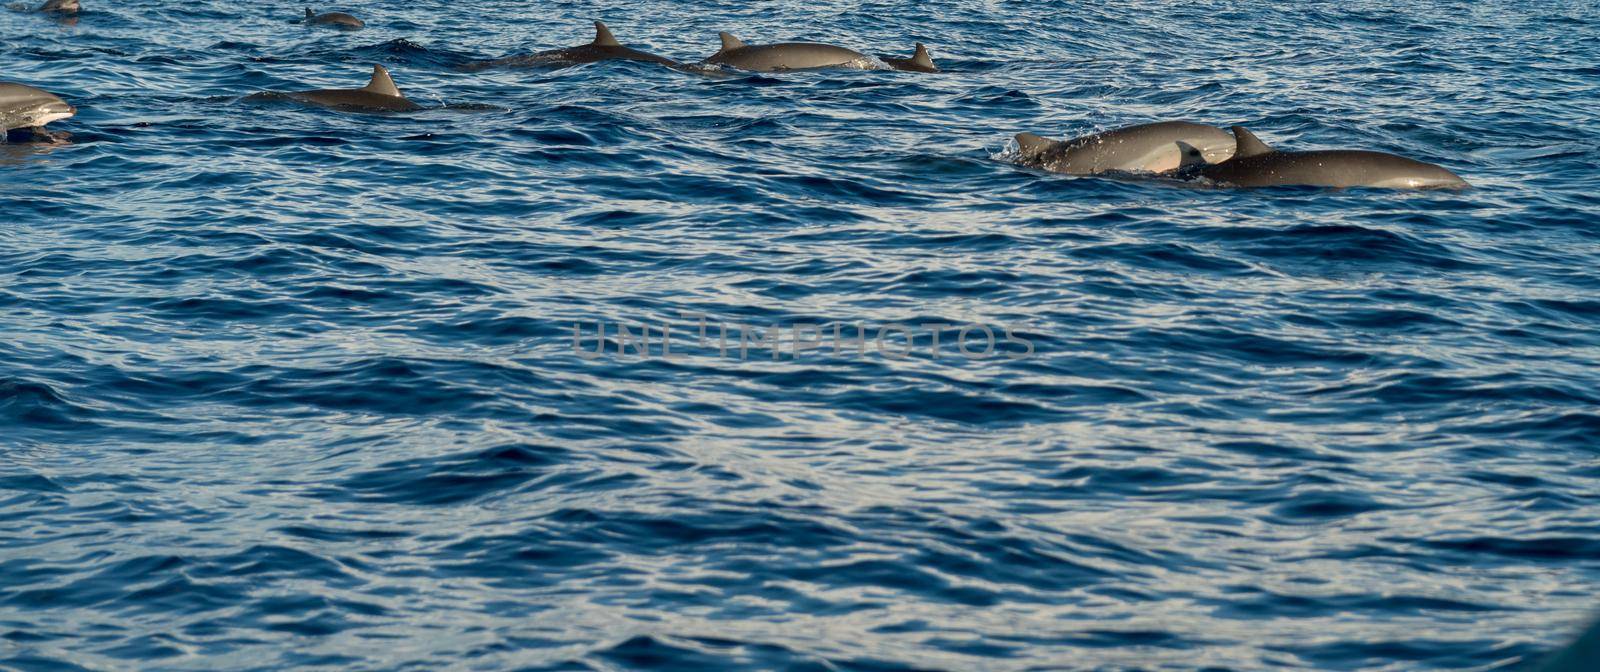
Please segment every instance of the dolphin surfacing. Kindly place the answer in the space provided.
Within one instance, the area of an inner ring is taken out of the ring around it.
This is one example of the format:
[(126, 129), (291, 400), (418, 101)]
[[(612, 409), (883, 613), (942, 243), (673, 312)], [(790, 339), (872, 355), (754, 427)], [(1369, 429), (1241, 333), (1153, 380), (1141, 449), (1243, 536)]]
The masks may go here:
[(543, 51), (532, 54), (470, 64), (464, 69), (477, 70), (499, 66), (562, 66), (613, 60), (623, 60), (655, 63), (671, 67), (680, 67), (679, 63), (675, 60), (626, 46), (620, 43), (604, 23), (596, 20), (594, 24), (596, 36), (592, 42), (579, 46)]
[(305, 11), (303, 23), (310, 25), (327, 25), (346, 30), (358, 30), (364, 28), (364, 21), (352, 15), (341, 12), (331, 12), (319, 14), (309, 7)]
[(58, 96), (34, 87), (14, 82), (0, 82), (0, 136), (16, 129), (27, 129), (41, 127), (49, 123), (74, 116), (77, 110)]
[(1360, 150), (1280, 151), (1268, 146), (1243, 126), (1230, 127), (1236, 139), (1236, 150), (1230, 160), (1198, 166), (1198, 175), (1219, 183), (1243, 187), (1298, 186), (1337, 188), (1366, 187), (1372, 188), (1413, 189), (1461, 188), (1469, 186), (1462, 178), (1443, 167), (1388, 153)]
[(719, 34), (723, 46), (717, 52), (701, 62), (706, 65), (723, 65), (747, 71), (766, 72), (843, 66), (867, 58), (863, 53), (837, 46), (815, 43), (784, 43), (764, 45), (748, 45), (730, 33), (723, 32)]
[(936, 73), (941, 72), (931, 58), (925, 45), (919, 42), (915, 46), (913, 55), (909, 58), (896, 58), (881, 55), (879, 59), (896, 70), (927, 73)]
[(1018, 151), (1015, 162), (1019, 164), (1065, 174), (1092, 175), (1113, 171), (1161, 173), (1178, 169), (1183, 162), (1181, 143), (1201, 150), (1212, 161), (1222, 161), (1233, 155), (1235, 139), (1221, 129), (1206, 125), (1181, 121), (1170, 121), (1131, 126), (1063, 141), (1050, 140), (1031, 133), (1017, 134)]
[(423, 108), (405, 97), (398, 89), (386, 69), (380, 65), (375, 65), (371, 79), (367, 85), (359, 89), (323, 89), (288, 93), (284, 97), (299, 102), (336, 109), (354, 111), (415, 111)]
[(66, 14), (75, 14), (81, 11), (81, 7), (80, 0), (46, 0), (36, 11), (47, 13)]
[(1600, 668), (1600, 620), (1596, 620), (1591, 626), (1566, 648), (1556, 652), (1538, 666), (1532, 672), (1588, 672)]

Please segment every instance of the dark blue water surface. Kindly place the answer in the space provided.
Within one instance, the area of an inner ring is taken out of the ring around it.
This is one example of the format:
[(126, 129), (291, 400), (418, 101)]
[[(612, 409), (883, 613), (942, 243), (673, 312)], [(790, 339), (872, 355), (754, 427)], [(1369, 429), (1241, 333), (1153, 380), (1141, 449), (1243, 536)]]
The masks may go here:
[[(51, 89), (79, 107), (66, 145), (0, 145), (0, 664), (18, 670), (116, 669), (1391, 670), (1513, 670), (1557, 644), (1600, 603), (1600, 25), (1594, 2), (439, 2), (347, 2), (370, 26), (351, 34), (296, 25), (299, 4), (98, 0), (74, 23), (0, 10), (0, 77)], [(1172, 182), (1074, 178), (1022, 169), (1004, 160), (1014, 132), (1067, 136), (1166, 118), (1246, 125), (1281, 148), (1376, 148), (1446, 165), (1476, 186), (1461, 192), (1206, 189)], [(721, 29), (755, 42), (810, 38), (898, 57), (927, 42), (945, 75), (859, 70), (715, 76), (634, 63), (463, 72), (471, 62), (587, 42), (598, 17), (624, 42), (690, 61), (711, 54)], [(370, 116), (240, 99), (256, 91), (361, 86), (380, 62), (425, 112)], [(917, 351), (898, 359), (879, 351), (879, 328), (939, 322), (992, 328), (997, 353), (971, 360), (916, 326)], [(823, 325), (820, 351), (739, 349), (736, 325)], [(618, 324), (675, 323), (674, 359), (619, 354)], [(594, 349), (596, 319), (607, 323), (606, 354), (585, 359), (572, 342)], [(722, 322), (735, 346), (718, 355)]]

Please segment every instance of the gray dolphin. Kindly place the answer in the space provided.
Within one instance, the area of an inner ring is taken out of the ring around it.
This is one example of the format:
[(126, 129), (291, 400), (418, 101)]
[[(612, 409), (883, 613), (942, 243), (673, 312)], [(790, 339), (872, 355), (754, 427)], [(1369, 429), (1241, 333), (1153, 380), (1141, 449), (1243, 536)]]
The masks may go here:
[(926, 47), (920, 42), (915, 44), (915, 48), (913, 56), (909, 58), (897, 58), (885, 56), (880, 56), (880, 60), (897, 70), (928, 73), (936, 73), (941, 72), (932, 60)]
[(423, 108), (403, 96), (384, 67), (375, 64), (370, 82), (361, 89), (324, 89), (289, 93), (283, 96), (291, 100), (338, 109), (358, 111), (411, 111)]
[(328, 25), (347, 30), (355, 30), (364, 28), (364, 21), (349, 14), (340, 12), (331, 12), (319, 14), (309, 7), (305, 11), (304, 23), (308, 25)]
[(573, 47), (543, 51), (532, 54), (476, 63), (466, 66), (466, 70), (477, 70), (498, 66), (521, 66), (566, 65), (613, 60), (624, 60), (656, 63), (670, 67), (680, 67), (677, 61), (622, 45), (602, 22), (594, 21), (596, 36), (591, 43)]
[(40, 127), (51, 122), (71, 117), (76, 113), (76, 109), (57, 96), (32, 86), (11, 82), (0, 82), (0, 136), (14, 129), (24, 129)]
[(1591, 672), (1600, 668), (1600, 620), (1597, 620), (1569, 646), (1551, 656), (1535, 669), (1535, 672)]
[(74, 14), (81, 11), (81, 5), (79, 0), (47, 0), (36, 10), (42, 12), (64, 14)]
[(1186, 159), (1185, 169), (1214, 181), (1242, 187), (1303, 186), (1338, 188), (1361, 187), (1409, 189), (1458, 188), (1470, 186), (1462, 178), (1442, 167), (1387, 153), (1356, 150), (1281, 151), (1271, 148), (1242, 126), (1231, 126), (1236, 140), (1236, 151), (1231, 159), (1217, 163), (1206, 161), (1206, 165), (1199, 165), (1202, 158), (1190, 153)]
[(720, 32), (722, 47), (718, 52), (702, 61), (703, 64), (724, 65), (743, 70), (762, 72), (841, 66), (866, 58), (864, 54), (845, 48), (831, 45), (814, 43), (784, 43), (764, 45), (748, 45), (729, 33)]
[(1063, 141), (1053, 141), (1031, 133), (1020, 133), (1015, 138), (1019, 147), (1016, 163), (1066, 174), (1090, 175), (1113, 171), (1158, 173), (1178, 169), (1183, 162), (1179, 142), (1197, 149), (1214, 161), (1222, 161), (1233, 155), (1235, 139), (1219, 128), (1190, 122), (1173, 121), (1136, 125)]

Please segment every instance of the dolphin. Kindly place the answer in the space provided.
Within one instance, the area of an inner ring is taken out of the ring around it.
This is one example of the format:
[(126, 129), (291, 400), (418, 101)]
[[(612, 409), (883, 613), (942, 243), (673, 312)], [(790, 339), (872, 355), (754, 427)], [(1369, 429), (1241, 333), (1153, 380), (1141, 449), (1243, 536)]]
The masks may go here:
[(1197, 149), (1213, 161), (1222, 161), (1233, 155), (1235, 139), (1219, 128), (1185, 121), (1170, 121), (1131, 126), (1063, 141), (1053, 141), (1031, 133), (1022, 133), (1015, 136), (1019, 149), (1015, 162), (1023, 165), (1072, 175), (1090, 175), (1113, 171), (1160, 173), (1177, 169), (1182, 165), (1180, 142)]
[(286, 93), (287, 98), (300, 102), (332, 108), (359, 111), (411, 111), (423, 108), (403, 96), (384, 67), (375, 64), (371, 79), (365, 87), (358, 89), (326, 89)]
[(1470, 186), (1462, 178), (1442, 167), (1387, 153), (1357, 150), (1283, 151), (1272, 149), (1243, 126), (1231, 126), (1236, 140), (1236, 149), (1231, 159), (1215, 163), (1190, 153), (1185, 159), (1184, 169), (1216, 182), (1242, 187), (1305, 186), (1338, 188), (1361, 187), (1409, 189), (1458, 188)]
[(474, 70), (497, 66), (567, 65), (612, 60), (624, 60), (656, 63), (670, 67), (680, 67), (677, 61), (622, 45), (613, 35), (605, 24), (598, 20), (593, 22), (597, 36), (591, 43), (573, 47), (557, 49), (473, 64), (467, 68)]
[(701, 62), (708, 65), (724, 65), (743, 70), (762, 72), (841, 66), (866, 58), (864, 54), (845, 48), (831, 45), (812, 43), (784, 43), (765, 45), (748, 45), (729, 33), (723, 31), (719, 34), (722, 44), (721, 50)]
[(57, 96), (31, 86), (12, 82), (0, 82), (0, 136), (14, 129), (29, 129), (74, 116), (77, 110)]
[(941, 72), (932, 60), (926, 47), (920, 42), (915, 44), (915, 50), (913, 56), (909, 58), (897, 58), (886, 56), (880, 56), (880, 60), (897, 70), (928, 73), (936, 73)]
[(1597, 620), (1568, 647), (1552, 655), (1538, 667), (1534, 668), (1535, 672), (1590, 672), (1600, 668), (1600, 620)]
[(340, 12), (333, 12), (318, 14), (312, 9), (308, 7), (305, 11), (304, 23), (308, 25), (330, 25), (345, 30), (355, 30), (364, 28), (365, 22), (349, 14)]
[(80, 0), (46, 0), (38, 9), (39, 12), (66, 14), (74, 14), (81, 11), (81, 7)]

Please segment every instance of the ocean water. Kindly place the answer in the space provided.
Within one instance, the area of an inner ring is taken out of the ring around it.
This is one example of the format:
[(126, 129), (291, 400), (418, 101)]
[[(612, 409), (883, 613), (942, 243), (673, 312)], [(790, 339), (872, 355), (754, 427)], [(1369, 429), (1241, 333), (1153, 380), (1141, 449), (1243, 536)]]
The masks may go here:
[[(1600, 606), (1600, 8), (1592, 2), (407, 2), (345, 3), (370, 26), (351, 34), (296, 25), (299, 4), (90, 0), (76, 23), (0, 11), (0, 76), (55, 91), (80, 108), (62, 145), (0, 145), (0, 669), (1120, 670), (1515, 670), (1552, 649)], [(1166, 118), (1247, 126), (1278, 147), (1381, 149), (1443, 164), (1476, 186), (1464, 192), (1228, 190), (1150, 180), (1070, 178), (1008, 164), (1008, 138), (1021, 130), (1062, 137)], [(685, 73), (636, 62), (462, 72), (472, 62), (588, 42), (598, 17), (625, 43), (691, 62), (714, 52), (719, 29), (751, 41), (820, 40), (896, 57), (925, 41), (945, 74), (852, 70), (773, 74)], [(427, 111), (373, 116), (241, 99), (258, 91), (361, 86), (377, 62)], [(658, 329), (646, 355), (635, 340), (644, 325)]]

